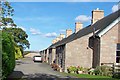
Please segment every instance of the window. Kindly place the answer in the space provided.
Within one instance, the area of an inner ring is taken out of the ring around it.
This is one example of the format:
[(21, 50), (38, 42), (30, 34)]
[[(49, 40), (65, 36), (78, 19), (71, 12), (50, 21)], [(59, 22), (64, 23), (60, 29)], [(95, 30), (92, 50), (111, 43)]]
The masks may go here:
[(120, 63), (120, 44), (117, 44), (117, 48), (116, 55), (116, 63)]
[(117, 51), (120, 51), (120, 44), (117, 44)]

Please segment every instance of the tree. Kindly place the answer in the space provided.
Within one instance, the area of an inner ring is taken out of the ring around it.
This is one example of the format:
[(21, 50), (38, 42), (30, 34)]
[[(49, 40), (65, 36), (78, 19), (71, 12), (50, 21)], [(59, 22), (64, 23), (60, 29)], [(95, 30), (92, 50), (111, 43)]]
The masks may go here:
[(12, 35), (14, 39), (14, 40), (16, 43), (20, 48), (23, 54), (23, 50), (27, 48), (29, 48), (30, 44), (28, 40), (27, 41), (28, 36), (25, 31), (20, 28), (3, 28), (3, 31), (7, 32), (7, 33)]
[(13, 20), (12, 17), (14, 14), (13, 15), (14, 10), (11, 6), (9, 2), (4, 2), (0, 1), (0, 6), (1, 14), (1, 18), (0, 22), (2, 23), (1, 26), (8, 26), (6, 25), (16, 26), (16, 25)]
[[(28, 36), (25, 31), (24, 31), (20, 28), (15, 27), (18, 25), (14, 24), (14, 22), (12, 18), (14, 10), (11, 6), (9, 2), (0, 2), (2, 7), (2, 18), (1, 16), (2, 20), (1, 18), (2, 26), (4, 26), (2, 29), (3, 31), (7, 32), (7, 33), (12, 35), (14, 39), (14, 40), (19, 47), (23, 54), (23, 50), (27, 48), (29, 48), (30, 45), (28, 39), (27, 41)], [(10, 28), (8, 28), (5, 26), (9, 25), (12, 27)]]

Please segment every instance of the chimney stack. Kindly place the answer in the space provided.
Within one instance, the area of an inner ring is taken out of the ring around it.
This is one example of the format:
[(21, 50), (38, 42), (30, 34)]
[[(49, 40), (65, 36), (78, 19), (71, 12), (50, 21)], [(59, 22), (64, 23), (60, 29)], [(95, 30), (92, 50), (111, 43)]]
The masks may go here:
[(60, 37), (57, 37), (56, 40), (56, 42), (60, 41)]
[(56, 43), (56, 39), (53, 39), (52, 42), (52, 44)]
[(67, 29), (66, 32), (66, 37), (70, 36), (72, 34), (72, 30), (71, 29)]
[(66, 37), (65, 36), (64, 34), (60, 34), (60, 40), (61, 40)]
[(60, 36), (56, 37), (57, 38), (52, 40), (52, 44), (53, 44), (63, 39), (64, 37), (65, 39), (65, 35), (64, 34), (60, 34)]
[(92, 23), (90, 24), (93, 24), (104, 17), (104, 11), (103, 10), (99, 10), (99, 8), (97, 8), (97, 9), (92, 11)]
[(83, 24), (80, 22), (76, 22), (75, 25), (75, 32), (76, 34), (79, 30), (83, 28)]

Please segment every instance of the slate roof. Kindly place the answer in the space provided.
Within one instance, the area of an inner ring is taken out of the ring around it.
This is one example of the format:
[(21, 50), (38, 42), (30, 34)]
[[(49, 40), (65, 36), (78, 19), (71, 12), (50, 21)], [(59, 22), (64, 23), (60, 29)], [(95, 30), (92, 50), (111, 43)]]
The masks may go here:
[(120, 10), (117, 11), (103, 18), (95, 23), (96, 24), (90, 25), (82, 29), (76, 33), (71, 34), (71, 35), (66, 38), (62, 39), (64, 40), (59, 41), (56, 43), (51, 45), (49, 48), (54, 48), (58, 46), (63, 45), (72, 41), (76, 39), (81, 38), (81, 37), (89, 34), (93, 32), (93, 31), (97, 31), (96, 34), (97, 35), (98, 34), (103, 30), (115, 20), (120, 16)]

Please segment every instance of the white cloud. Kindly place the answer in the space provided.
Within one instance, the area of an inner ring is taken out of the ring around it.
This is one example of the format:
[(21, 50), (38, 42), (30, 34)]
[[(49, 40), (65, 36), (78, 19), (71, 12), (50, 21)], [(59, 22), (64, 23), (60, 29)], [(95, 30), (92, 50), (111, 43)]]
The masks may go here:
[(92, 19), (90, 18), (92, 17), (84, 15), (80, 15), (75, 18), (76, 21), (84, 22), (88, 22)]
[(36, 29), (32, 28), (30, 28), (30, 30), (31, 34), (36, 35), (40, 35), (42, 33)]
[(112, 8), (112, 12), (115, 12), (119, 10), (119, 5), (117, 4), (118, 5), (114, 5)]
[(30, 30), (31, 34), (36, 35), (38, 35), (49, 38), (52, 38), (57, 36), (57, 33), (53, 32), (49, 33), (43, 33), (36, 29), (32, 28), (30, 28)]
[(44, 35), (45, 37), (52, 38), (57, 36), (57, 33), (53, 32), (52, 33), (48, 33)]

